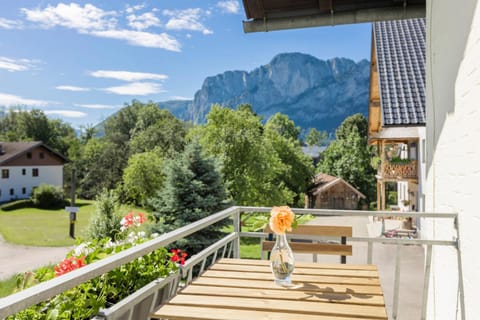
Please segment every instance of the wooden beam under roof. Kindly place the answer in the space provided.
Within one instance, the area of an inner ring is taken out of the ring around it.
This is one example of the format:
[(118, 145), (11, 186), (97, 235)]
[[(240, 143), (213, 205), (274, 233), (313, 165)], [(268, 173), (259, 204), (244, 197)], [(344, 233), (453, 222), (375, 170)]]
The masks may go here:
[(244, 9), (248, 20), (243, 22), (243, 28), (246, 33), (253, 32), (260, 32), (331, 25), (362, 23), (378, 21), (404, 19), (425, 17), (426, 7), (426, 0), (316, 0), (243, 0)]
[(380, 94), (377, 63), (376, 52), (373, 34), (372, 30), (371, 53), (370, 82), (369, 95), (368, 127), (368, 136), (370, 137), (378, 133), (381, 129), (382, 122), (382, 118), (380, 98)]

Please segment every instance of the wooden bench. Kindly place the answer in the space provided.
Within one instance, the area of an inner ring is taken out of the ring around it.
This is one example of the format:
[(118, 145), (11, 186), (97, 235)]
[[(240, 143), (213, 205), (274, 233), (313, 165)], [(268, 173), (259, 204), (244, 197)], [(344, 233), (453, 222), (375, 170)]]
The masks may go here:
[[(346, 256), (352, 256), (352, 246), (346, 244), (346, 237), (352, 237), (352, 227), (348, 226), (331, 226), (309, 225), (299, 225), (286, 235), (290, 238), (289, 244), (293, 252), (300, 253), (310, 253), (314, 254), (314, 262), (316, 262), (316, 254), (333, 255), (340, 255), (342, 264), (346, 264)], [(264, 257), (264, 251), (270, 252), (275, 244), (273, 237), (273, 233), (269, 226), (267, 225), (263, 232), (270, 233), (266, 240), (262, 240), (261, 246), (262, 252), (262, 260)], [(295, 235), (308, 236), (340, 237), (340, 242), (338, 243), (328, 241), (322, 242), (315, 240), (295, 239)]]

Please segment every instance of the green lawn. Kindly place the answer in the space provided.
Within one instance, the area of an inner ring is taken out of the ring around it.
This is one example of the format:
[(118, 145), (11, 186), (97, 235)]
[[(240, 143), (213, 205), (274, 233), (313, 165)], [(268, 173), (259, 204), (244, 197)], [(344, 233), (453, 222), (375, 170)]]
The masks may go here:
[(12, 294), (13, 291), (16, 287), (16, 276), (13, 276), (9, 278), (0, 282), (0, 298)]
[[(74, 244), (75, 240), (69, 237), (69, 215), (64, 209), (52, 210), (46, 210), (34, 208), (24, 208), (11, 211), (4, 211), (0, 210), (0, 232), (6, 241), (11, 243), (36, 246), (69, 246)], [(77, 206), (81, 207), (77, 215), (77, 221), (75, 225), (75, 235), (81, 237), (88, 224), (90, 217), (94, 210), (94, 201), (84, 200), (77, 200)]]

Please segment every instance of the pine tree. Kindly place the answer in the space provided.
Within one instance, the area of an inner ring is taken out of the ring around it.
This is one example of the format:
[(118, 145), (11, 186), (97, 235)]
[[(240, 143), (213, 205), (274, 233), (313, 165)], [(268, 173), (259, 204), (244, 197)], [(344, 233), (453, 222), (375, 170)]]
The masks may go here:
[[(157, 222), (151, 231), (162, 233), (171, 231), (203, 218), (224, 209), (228, 206), (227, 197), (220, 173), (213, 159), (203, 157), (200, 145), (193, 141), (175, 161), (171, 161), (167, 166), (165, 173), (166, 175), (164, 187), (157, 195), (149, 201), (154, 210), (154, 215)], [(223, 221), (195, 233), (186, 239), (178, 241), (173, 245), (193, 255), (217, 240), (222, 235), (221, 228), (229, 222)]]

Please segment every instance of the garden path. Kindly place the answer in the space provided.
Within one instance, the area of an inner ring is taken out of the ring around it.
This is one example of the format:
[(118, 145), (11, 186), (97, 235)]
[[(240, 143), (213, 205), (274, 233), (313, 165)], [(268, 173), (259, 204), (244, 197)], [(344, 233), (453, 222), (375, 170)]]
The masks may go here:
[(16, 245), (5, 242), (0, 234), (0, 280), (3, 280), (12, 276), (17, 273), (21, 273), (51, 264), (56, 264), (60, 261), (63, 260), (67, 252), (71, 250), (71, 247), (39, 247)]

